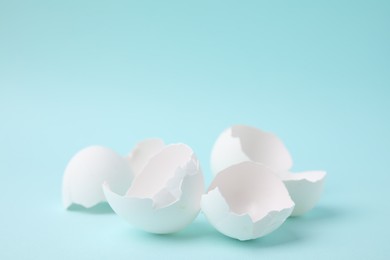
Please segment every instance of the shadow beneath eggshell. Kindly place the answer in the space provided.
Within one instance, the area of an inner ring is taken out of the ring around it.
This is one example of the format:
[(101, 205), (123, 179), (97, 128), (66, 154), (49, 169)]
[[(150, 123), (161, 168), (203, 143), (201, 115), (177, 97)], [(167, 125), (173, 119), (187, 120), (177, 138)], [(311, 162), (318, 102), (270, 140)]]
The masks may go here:
[(74, 204), (71, 205), (67, 210), (71, 212), (74, 212), (86, 214), (92, 214), (96, 215), (107, 214), (114, 214), (114, 212), (111, 208), (108, 203), (104, 202), (102, 202), (90, 208), (86, 208), (80, 205)]
[(323, 225), (327, 223), (333, 223), (337, 220), (341, 220), (346, 216), (351, 214), (350, 210), (333, 207), (319, 206), (307, 213), (302, 216), (297, 216), (288, 218), (285, 224), (286, 225), (296, 230), (300, 230), (301, 233), (308, 233), (319, 225)]
[(228, 240), (232, 241), (232, 245), (236, 244), (241, 247), (262, 248), (281, 246), (294, 243), (301, 243), (314, 237), (312, 236), (319, 235), (316, 232), (316, 227), (329, 223), (333, 223), (336, 219), (340, 219), (348, 214), (346, 210), (332, 207), (319, 206), (302, 216), (288, 218), (282, 226), (270, 234), (254, 240), (242, 241), (237, 240), (226, 237)]
[(272, 233), (260, 238), (253, 240), (246, 241), (242, 241), (246, 246), (251, 247), (264, 248), (282, 246), (288, 244), (296, 243), (300, 242), (305, 239), (304, 238), (300, 233), (290, 228), (284, 222), (283, 226), (282, 226), (273, 232)]
[(153, 241), (154, 240), (160, 243), (186, 243), (190, 241), (200, 239), (204, 239), (205, 237), (209, 237), (218, 236), (219, 234), (214, 230), (212, 226), (208, 224), (205, 220), (201, 219), (197, 219), (184, 229), (178, 232), (170, 234), (155, 234), (136, 229), (131, 229), (131, 233), (139, 239), (145, 239), (149, 241)]
[(292, 217), (288, 218), (282, 226), (270, 234), (257, 239), (245, 241), (241, 241), (231, 238), (225, 237), (233, 247), (235, 245), (242, 247), (255, 248), (264, 248), (275, 247), (293, 244), (294, 243), (301, 243), (307, 240), (309, 240), (318, 235), (316, 231), (318, 226), (330, 225), (336, 221), (343, 218), (351, 212), (343, 208), (330, 207), (326, 206), (319, 206), (302, 216)]
[(267, 236), (253, 240), (241, 241), (226, 236), (215, 230), (204, 218), (199, 218), (183, 230), (179, 232), (171, 234), (154, 234), (145, 232), (141, 230), (133, 229), (131, 231), (131, 237), (138, 240), (144, 239), (148, 242), (153, 242), (167, 244), (167, 245), (172, 244), (188, 243), (195, 240), (202, 240), (209, 241), (206, 243), (211, 243), (216, 247), (226, 247), (226, 245), (242, 249), (245, 248), (256, 248), (277, 246), (298, 241), (302, 238), (286, 226), (284, 226)]
[(204, 240), (207, 244), (212, 243), (214, 247), (224, 247), (229, 246), (237, 248), (237, 250), (256, 249), (287, 246), (296, 243), (301, 243), (312, 238), (317, 235), (315, 228), (326, 223), (332, 223), (335, 219), (343, 217), (347, 212), (336, 208), (322, 207), (318, 207), (305, 215), (298, 217), (289, 217), (282, 226), (270, 234), (260, 238), (252, 240), (242, 241), (228, 237), (215, 230), (208, 222), (202, 214), (191, 224), (183, 230), (179, 232), (171, 234), (155, 234), (149, 233), (133, 228), (127, 230), (125, 235), (131, 239), (144, 240), (150, 242), (162, 243), (167, 245), (174, 244), (188, 243), (195, 240)]

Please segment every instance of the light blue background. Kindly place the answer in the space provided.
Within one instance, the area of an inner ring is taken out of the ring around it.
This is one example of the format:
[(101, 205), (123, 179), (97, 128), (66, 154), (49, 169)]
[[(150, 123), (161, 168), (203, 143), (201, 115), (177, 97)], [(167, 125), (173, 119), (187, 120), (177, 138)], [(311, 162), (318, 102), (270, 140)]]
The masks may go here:
[[(390, 137), (390, 1), (81, 1), (2, 1), (0, 6), (0, 259), (115, 259), (164, 258), (311, 259), (389, 259)], [(224, 128), (237, 123), (252, 125), (275, 133), (283, 139), (293, 155), (296, 170), (324, 169), (328, 171), (325, 193), (317, 208), (303, 217), (288, 220), (279, 230), (264, 238), (244, 243), (221, 236), (201, 216), (189, 227), (177, 234), (166, 236), (151, 235), (134, 229), (105, 207), (86, 212), (63, 210), (61, 204), (61, 184), (64, 168), (73, 154), (85, 146), (99, 144), (111, 147), (122, 154), (128, 153), (137, 141), (150, 137), (161, 137), (167, 142), (185, 142), (193, 148), (200, 158), (208, 183), (210, 183), (209, 156), (214, 140)]]

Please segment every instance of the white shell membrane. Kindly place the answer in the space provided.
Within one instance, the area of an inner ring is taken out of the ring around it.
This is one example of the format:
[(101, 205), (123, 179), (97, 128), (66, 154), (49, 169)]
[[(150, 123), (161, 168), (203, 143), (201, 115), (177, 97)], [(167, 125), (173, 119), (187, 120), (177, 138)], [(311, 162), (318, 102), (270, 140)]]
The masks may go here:
[(323, 188), (324, 180), (326, 173), (322, 171), (309, 171), (301, 173), (290, 173), (293, 162), (289, 152), (280, 139), (275, 135), (250, 126), (238, 125), (234, 125), (224, 131), (218, 138), (214, 145), (211, 156), (211, 165), (214, 176), (229, 166), (242, 162), (249, 161), (265, 165), (273, 170), (282, 179), (295, 203), (295, 207), (292, 216), (302, 215), (314, 207), (316, 203), (320, 198)]
[(152, 157), (162, 150), (165, 145), (163, 141), (163, 140), (155, 138), (151, 139), (147, 139), (142, 141), (137, 144), (127, 158), (135, 176), (139, 174)]
[(161, 151), (151, 158), (140, 173), (135, 178), (131, 186), (127, 192), (121, 193), (112, 188), (107, 184), (104, 185), (104, 190), (107, 200), (114, 211), (132, 225), (149, 232), (163, 234), (176, 232), (182, 229), (192, 222), (198, 214), (200, 210), (200, 201), (201, 197), (204, 192), (204, 181), (202, 172), (200, 168), (199, 163), (191, 148), (183, 144), (172, 144), (164, 147)]
[(230, 237), (242, 240), (254, 239), (265, 235), (277, 229), (286, 219), (291, 213), (294, 207), (294, 202), (292, 201), (286, 188), (278, 176), (273, 173), (270, 169), (262, 165), (251, 162), (243, 162), (232, 166), (224, 170), (217, 175), (210, 186), (207, 194), (203, 195), (202, 200), (202, 210), (211, 224), (220, 232)]
[(293, 165), (292, 159), (287, 149), (279, 138), (275, 135), (271, 133), (265, 132), (253, 127), (242, 125), (234, 125), (224, 131), (217, 139), (214, 145), (211, 155), (211, 165), (213, 174), (215, 175), (224, 169), (232, 165), (245, 161), (251, 161), (267, 165), (275, 171), (288, 171)]
[(321, 171), (308, 171), (306, 172), (296, 173), (292, 173), (285, 175), (282, 179), (288, 190), (291, 197), (296, 205), (291, 215), (292, 216), (299, 216), (304, 214), (313, 208), (320, 198), (323, 191), (324, 181), (327, 172)]

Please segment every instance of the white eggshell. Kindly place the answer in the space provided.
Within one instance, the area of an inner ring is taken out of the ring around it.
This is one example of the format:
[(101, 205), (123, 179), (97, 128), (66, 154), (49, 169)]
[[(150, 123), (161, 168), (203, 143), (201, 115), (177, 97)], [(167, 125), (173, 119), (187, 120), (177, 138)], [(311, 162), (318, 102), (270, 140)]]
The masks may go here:
[(302, 215), (314, 207), (317, 202), (320, 198), (323, 188), (326, 172), (322, 171), (307, 171), (309, 172), (295, 173), (290, 173), (281, 177), (288, 190), (291, 197), (295, 203), (295, 207), (291, 215), (296, 216)]
[(294, 209), (293, 216), (301, 215), (311, 209), (319, 199), (322, 192), (325, 172), (313, 171), (296, 174), (289, 173), (292, 166), (292, 159), (288, 151), (281, 140), (273, 134), (265, 132), (259, 129), (247, 126), (235, 125), (225, 130), (218, 138), (214, 145), (211, 157), (211, 164), (214, 175), (227, 167), (241, 162), (248, 161), (259, 163), (271, 168), (283, 181), (287, 187), (291, 197), (296, 204)]
[(101, 202), (105, 202), (105, 197), (102, 189), (102, 185), (105, 181), (112, 187), (124, 193), (131, 183), (133, 176), (132, 172), (126, 159), (125, 159), (114, 151), (108, 148), (99, 146), (92, 146), (84, 149), (75, 154), (66, 167), (64, 175), (62, 189), (63, 204), (66, 209), (73, 204), (77, 204), (88, 208), (92, 207)]
[(203, 212), (211, 224), (219, 231), (227, 236), (241, 240), (255, 239), (268, 234), (278, 228), (292, 212), (294, 207), (294, 203), (291, 199), (287, 190), (280, 178), (276, 175), (268, 168), (262, 165), (251, 162), (243, 162), (229, 167), (218, 174), (213, 181), (207, 193), (202, 196), (201, 207)]
[(140, 173), (135, 178), (130, 188), (125, 194), (112, 188), (109, 184), (105, 184), (103, 188), (108, 202), (115, 212), (131, 224), (139, 228), (149, 232), (163, 234), (176, 232), (182, 229), (192, 222), (198, 214), (200, 210), (200, 201), (201, 197), (204, 192), (204, 180), (198, 161), (191, 148), (183, 144), (166, 145), (161, 151), (151, 158)]
[(288, 171), (292, 166), (292, 159), (288, 151), (281, 140), (278, 137), (271, 133), (265, 132), (253, 127), (241, 125), (234, 125), (223, 132), (217, 139), (214, 145), (211, 155), (211, 166), (213, 174), (215, 175), (224, 169), (232, 165), (245, 161), (251, 161), (266, 165), (277, 171)]
[(127, 158), (135, 176), (139, 174), (151, 158), (155, 155), (162, 150), (165, 145), (163, 141), (163, 140), (155, 138), (156, 139), (147, 139), (142, 141), (138, 143), (132, 151)]

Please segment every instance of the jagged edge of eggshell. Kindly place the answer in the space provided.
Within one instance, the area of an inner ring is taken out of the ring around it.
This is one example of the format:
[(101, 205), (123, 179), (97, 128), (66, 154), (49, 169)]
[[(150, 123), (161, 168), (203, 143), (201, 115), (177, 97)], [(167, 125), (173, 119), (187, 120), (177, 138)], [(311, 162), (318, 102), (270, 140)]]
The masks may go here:
[[(265, 216), (255, 221), (248, 213), (240, 214), (234, 213), (217, 187), (202, 195), (201, 208), (203, 213), (211, 224), (220, 232), (225, 235), (242, 241), (259, 238), (272, 232), (282, 225), (285, 220), (289, 217), (294, 208), (294, 204), (291, 199), (291, 207), (285, 208), (278, 210), (270, 210)], [(252, 228), (251, 236), (241, 235), (240, 232), (243, 226)], [(279, 223), (274, 219), (280, 219)]]
[(137, 143), (134, 147), (132, 151), (125, 157), (128, 161), (129, 164), (133, 171), (135, 177), (136, 176), (143, 170), (143, 169), (150, 160), (151, 158), (157, 154), (166, 146), (163, 140), (159, 138), (149, 138), (151, 139), (146, 139)]
[[(163, 206), (162, 207), (155, 203), (154, 198), (147, 198), (129, 197), (125, 195), (121, 195), (111, 190), (111, 189), (107, 183), (103, 183), (103, 190), (109, 204), (112, 208), (117, 214), (131, 223), (133, 222), (130, 216), (134, 216), (131, 211), (131, 209), (144, 209), (156, 211), (167, 209), (174, 206), (175, 204), (180, 202), (183, 194), (182, 187), (183, 183), (186, 178), (194, 177), (194, 175), (199, 174), (202, 176), (202, 174), (199, 163), (194, 153), (192, 155), (187, 162), (183, 165), (178, 167), (176, 171), (174, 176), (166, 183), (171, 186), (176, 184), (180, 186), (178, 196), (175, 200), (170, 203)], [(171, 188), (164, 187), (161, 191), (165, 191), (171, 194)], [(154, 233), (159, 233), (152, 230), (145, 230)], [(191, 170), (185, 170), (189, 167), (194, 168)], [(186, 145), (184, 144), (171, 144), (174, 145)], [(163, 233), (172, 233), (170, 232), (160, 232)], [(156, 153), (153, 157), (158, 155)], [(164, 147), (171, 146), (169, 145)], [(204, 186), (203, 189), (204, 192)]]
[[(286, 171), (292, 168), (293, 162), (291, 155), (285, 145), (283, 141), (277, 136), (273, 133), (264, 131), (260, 129), (254, 127), (243, 125), (234, 125), (224, 130), (218, 137), (213, 146), (211, 154), (211, 164), (212, 172), (214, 176), (223, 170), (235, 164), (246, 161), (251, 161), (262, 164), (268, 165), (277, 171)], [(282, 168), (275, 167), (275, 165), (271, 165), (267, 162), (261, 161), (253, 161), (250, 156), (244, 151), (239, 137), (233, 136), (233, 127), (242, 127), (250, 129), (255, 131), (262, 136), (260, 137), (269, 139), (267, 140), (272, 140), (273, 144), (279, 146), (285, 156), (284, 162), (285, 166)], [(225, 156), (220, 156), (221, 153)], [(226, 153), (227, 150), (230, 153)]]
[(326, 177), (327, 173), (324, 171), (304, 171), (306, 172), (294, 173), (288, 173), (281, 176), (283, 182), (287, 188), (292, 199), (296, 205), (291, 215), (292, 216), (299, 216), (304, 214), (310, 210), (315, 207), (316, 204), (320, 198), (323, 190), (324, 181)]

